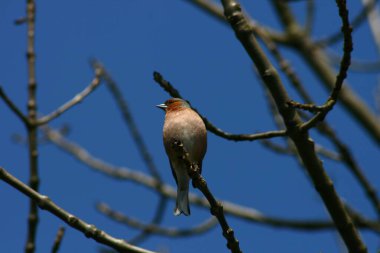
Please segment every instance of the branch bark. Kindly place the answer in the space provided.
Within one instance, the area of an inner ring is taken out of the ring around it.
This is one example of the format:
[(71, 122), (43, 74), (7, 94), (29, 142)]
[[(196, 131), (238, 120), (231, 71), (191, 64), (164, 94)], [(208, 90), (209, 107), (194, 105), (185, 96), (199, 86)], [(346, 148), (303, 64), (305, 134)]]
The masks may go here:
[[(278, 109), (283, 118), (289, 136), (293, 141), (297, 149), (298, 153), (304, 164), (313, 182), (316, 189), (320, 195), (349, 251), (353, 253), (367, 252), (366, 247), (362, 241), (359, 234), (344, 207), (344, 206), (335, 190), (332, 182), (324, 170), (322, 163), (316, 155), (314, 142), (309, 136), (307, 131), (301, 131), (300, 128), (303, 122), (293, 108), (286, 105), (290, 99), (281, 81), (277, 72), (260, 47), (252, 31), (251, 27), (244, 16), (240, 7), (237, 1), (229, 0), (221, 0), (226, 18), (235, 32), (236, 36), (243, 46), (257, 68), (259, 73), (274, 99)], [(274, 1), (275, 4), (281, 4), (280, 1)], [(284, 17), (287, 14), (283, 13)]]
[[(28, 120), (29, 124), (27, 125), (28, 139), (29, 169), (30, 173), (29, 180), (29, 186), (34, 190), (38, 191), (40, 180), (39, 182), (38, 165), (38, 131), (37, 127), (34, 123), (37, 117), (37, 106), (36, 93), (37, 85), (36, 81), (35, 58), (35, 22), (36, 6), (34, 0), (27, 0), (27, 54), (26, 52), (28, 71), (28, 104), (27, 102)], [(25, 253), (33, 253), (36, 247), (35, 243), (36, 239), (38, 221), (39, 221), (37, 204), (34, 201), (30, 200), (29, 208), (27, 240), (25, 247)]]
[(87, 223), (79, 218), (71, 214), (55, 203), (46, 195), (42, 195), (25, 184), (20, 181), (12, 175), (5, 170), (4, 168), (0, 167), (0, 179), (4, 181), (31, 199), (38, 207), (51, 213), (75, 229), (83, 233), (87, 237), (93, 239), (98, 242), (102, 244), (107, 245), (111, 247), (119, 252), (132, 253), (154, 253), (154, 252), (128, 244), (124, 240), (115, 238), (91, 224)]

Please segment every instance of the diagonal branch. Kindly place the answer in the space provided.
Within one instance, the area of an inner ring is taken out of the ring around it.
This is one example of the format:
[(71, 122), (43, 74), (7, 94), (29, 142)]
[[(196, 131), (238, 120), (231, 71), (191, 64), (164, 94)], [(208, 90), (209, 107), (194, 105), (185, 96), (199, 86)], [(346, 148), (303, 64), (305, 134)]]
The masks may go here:
[(336, 147), (340, 154), (341, 159), (345, 163), (347, 167), (355, 177), (355, 178), (363, 189), (369, 200), (377, 213), (377, 215), (380, 219), (380, 201), (377, 193), (374, 186), (371, 183), (362, 170), (359, 165), (354, 158), (354, 156), (346, 144), (341, 141), (333, 130), (326, 122), (322, 122), (317, 129), (323, 134), (327, 136)]
[[(303, 27), (299, 26), (290, 11), (284, 7), (278, 8), (277, 7), (279, 16), (283, 15), (293, 20), (282, 20), (282, 22), (291, 33), (284, 34), (277, 34), (272, 32), (268, 32), (267, 29), (262, 29), (258, 26), (255, 26), (251, 20), (248, 21), (252, 29), (252, 31), (260, 37), (264, 34), (273, 41), (292, 48), (296, 50), (301, 56), (306, 61), (325, 87), (330, 90), (334, 87), (335, 81), (335, 74), (332, 70), (325, 52), (318, 46), (318, 42), (314, 42), (304, 31)], [(380, 144), (380, 121), (372, 111), (361, 98), (356, 95), (346, 84), (340, 92), (340, 100), (343, 106), (366, 131), (379, 146)], [(215, 17), (224, 24), (228, 24), (223, 15), (223, 10), (218, 6), (206, 0), (188, 0), (212, 16)], [(367, 6), (368, 10), (362, 10), (365, 19), (367, 13), (373, 6)], [(211, 8), (206, 8), (202, 5), (211, 5)], [(353, 26), (355, 26), (356, 17), (353, 22)], [(377, 2), (379, 0), (373, 0)], [(288, 13), (285, 15), (282, 13)]]
[[(111, 178), (118, 180), (124, 180), (134, 182), (152, 190), (156, 190), (157, 181), (152, 177), (140, 172), (123, 167), (114, 166), (103, 161), (93, 156), (86, 150), (77, 144), (66, 139), (57, 131), (52, 130), (46, 126), (41, 130), (43, 130), (47, 138), (55, 145), (95, 171), (99, 172)], [(274, 227), (292, 229), (311, 231), (316, 231), (326, 229), (334, 229), (335, 225), (331, 221), (323, 220), (314, 220), (308, 219), (302, 220), (298, 219), (294, 220), (267, 216), (255, 209), (249, 207), (238, 205), (228, 201), (222, 201), (225, 212), (236, 217), (247, 221), (269, 226)], [(354, 221), (357, 226), (365, 229), (369, 229), (380, 234), (380, 224), (373, 221), (367, 221), (357, 219), (355, 217)], [(160, 194), (161, 194), (168, 198), (176, 199), (177, 193), (175, 188), (165, 183), (160, 190)], [(192, 204), (202, 207), (210, 208), (206, 199), (190, 193), (189, 200)]]
[(312, 34), (312, 30), (315, 16), (315, 1), (313, 0), (307, 0), (306, 14), (306, 18), (305, 22), (304, 27), (305, 32), (309, 35)]
[(137, 229), (150, 232), (148, 233), (169, 237), (184, 237), (198, 235), (202, 234), (209, 231), (217, 225), (217, 221), (215, 218), (211, 218), (200, 224), (189, 228), (180, 229), (178, 228), (170, 228), (162, 227), (158, 225), (150, 223), (151, 224), (146, 224), (136, 219), (134, 219), (112, 209), (104, 203), (100, 203), (96, 205), (96, 209), (108, 217), (118, 222)]
[(58, 117), (59, 116), (76, 105), (83, 101), (83, 99), (93, 92), (99, 85), (100, 84), (102, 71), (101, 69), (95, 69), (95, 76), (94, 78), (88, 86), (82, 91), (76, 95), (70, 100), (51, 113), (37, 120), (36, 125), (43, 125)]
[[(127, 126), (142, 158), (144, 162), (149, 170), (151, 175), (156, 178), (158, 182), (156, 186), (158, 190), (162, 184), (162, 179), (158, 170), (153, 160), (153, 157), (149, 151), (148, 147), (145, 143), (142, 134), (141, 134), (137, 125), (129, 108), (127, 101), (125, 100), (119, 87), (112, 77), (102, 64), (98, 60), (92, 59), (89, 63), (96, 69), (100, 69), (102, 73), (101, 78), (105, 80), (106, 84), (110, 91), (122, 115), (123, 119)], [(157, 205), (155, 214), (152, 219), (152, 224), (159, 224), (162, 220), (165, 213), (167, 202), (167, 198), (160, 194), (160, 199)], [(143, 230), (142, 233), (134, 238), (130, 240), (137, 244), (141, 242), (150, 234)]]
[[(184, 1), (188, 2), (206, 13), (211, 15), (213, 17), (219, 21), (221, 21), (225, 24), (229, 24), (226, 21), (223, 11), (223, 8), (218, 4), (210, 0), (186, 0)], [(283, 34), (269, 27), (265, 27), (261, 24), (259, 24), (256, 20), (250, 19), (249, 21), (251, 26), (254, 27), (253, 32), (259, 36), (260, 36), (264, 33), (273, 40), (277, 42), (287, 43), (286, 38)]]
[(87, 237), (93, 239), (98, 242), (102, 244), (107, 245), (111, 247), (119, 252), (138, 253), (154, 253), (154, 252), (128, 244), (124, 240), (115, 238), (91, 224), (89, 224), (77, 217), (71, 214), (55, 203), (46, 195), (42, 195), (17, 179), (5, 170), (4, 168), (0, 167), (0, 179), (4, 181), (28, 197), (37, 204), (40, 209), (45, 210), (51, 213), (66, 223), (73, 228), (83, 233)]
[[(357, 14), (357, 16), (352, 19), (352, 25), (355, 29), (359, 27), (365, 20), (376, 7), (378, 0), (372, 0), (366, 2), (365, 4), (363, 0), (363, 7), (361, 11)], [(334, 33), (328, 37), (320, 40), (316, 42), (318, 45), (324, 47), (332, 44), (337, 42), (343, 38), (341, 31), (342, 30), (339, 30)]]
[(12, 101), (5, 93), (2, 87), (0, 85), (0, 96), (3, 100), (8, 106), (19, 118), (24, 124), (24, 125), (28, 126), (30, 124), (28, 119), (23, 113)]
[(353, 49), (352, 38), (352, 28), (350, 25), (348, 14), (348, 11), (346, 7), (345, 1), (340, 1), (336, 0), (339, 10), (339, 14), (341, 18), (342, 22), (342, 32), (344, 36), (343, 55), (340, 66), (340, 69), (336, 79), (334, 87), (326, 103), (322, 106), (322, 110), (319, 112), (312, 118), (307, 122), (304, 123), (300, 128), (304, 130), (309, 129), (314, 126), (320, 121), (324, 119), (324, 118), (330, 110), (332, 110), (337, 101), (340, 92), (343, 85), (344, 80), (346, 77), (348, 69), (350, 65), (351, 59), (351, 53)]
[[(200, 116), (203, 120), (208, 130), (216, 135), (228, 140), (239, 141), (253, 141), (261, 139), (266, 139), (276, 137), (283, 137), (287, 135), (286, 131), (284, 130), (270, 131), (262, 133), (250, 134), (234, 134), (226, 132), (219, 128), (215, 126), (205, 117), (200, 114), (196, 109), (192, 107), (192, 109), (196, 111)], [(169, 82), (164, 79), (160, 73), (154, 71), (154, 80), (167, 92), (173, 97), (183, 98), (178, 91), (178, 90), (173, 87)]]
[[(322, 155), (327, 155), (330, 159), (341, 160), (346, 164), (348, 168), (355, 176), (355, 177), (359, 182), (364, 190), (379, 216), (380, 218), (380, 201), (374, 188), (365, 176), (360, 167), (355, 160), (352, 153), (344, 143), (338, 138), (333, 130), (326, 121), (324, 121), (317, 125), (317, 130), (329, 138), (339, 151), (339, 154), (329, 152), (325, 152), (316, 145), (316, 152)], [(296, 73), (291, 67), (272, 41), (265, 36), (262, 36), (263, 41), (274, 56), (279, 65), (303, 100), (305, 104), (303, 106), (311, 105), (311, 108), (315, 107), (312, 99), (302, 84)], [(279, 147), (274, 145), (268, 140), (263, 140), (262, 143), (273, 150), (286, 154), (290, 154), (293, 150), (288, 148)], [(274, 118), (277, 119), (278, 112), (273, 106), (274, 103), (272, 98), (266, 98), (269, 102), (272, 113), (274, 114)], [(293, 103), (290, 100), (288, 104)], [(304, 115), (303, 118), (307, 118)]]
[(208, 187), (205, 179), (200, 173), (200, 169), (197, 164), (190, 163), (189, 155), (180, 141), (176, 140), (171, 144), (178, 154), (178, 158), (182, 159), (186, 166), (194, 188), (198, 188), (203, 194), (206, 198), (210, 205), (210, 210), (212, 215), (216, 217), (223, 231), (223, 235), (227, 241), (227, 246), (231, 251), (233, 253), (241, 253), (239, 242), (235, 236), (233, 229), (229, 226), (224, 214), (222, 202), (217, 201), (211, 192)]
[(60, 227), (56, 235), (52, 249), (51, 253), (57, 253), (59, 249), (62, 242), (63, 237), (65, 232), (65, 227), (61, 226), (63, 227)]
[[(316, 154), (314, 143), (307, 132), (300, 131), (299, 126), (303, 123), (295, 110), (286, 103), (290, 100), (277, 72), (265, 55), (258, 43), (237, 1), (231, 0), (222, 0), (223, 5), (226, 18), (235, 32), (235, 34), (256, 66), (260, 75), (274, 98), (277, 107), (285, 123), (289, 136), (293, 141), (302, 160), (316, 188), (336, 225), (337, 228), (347, 247), (351, 253), (367, 252), (366, 247), (362, 241), (359, 234), (354, 225), (343, 204), (334, 188), (333, 183), (326, 173), (321, 162)], [(280, 6), (286, 4), (281, 1), (273, 0), (274, 6)], [(287, 14), (283, 13), (284, 17)]]

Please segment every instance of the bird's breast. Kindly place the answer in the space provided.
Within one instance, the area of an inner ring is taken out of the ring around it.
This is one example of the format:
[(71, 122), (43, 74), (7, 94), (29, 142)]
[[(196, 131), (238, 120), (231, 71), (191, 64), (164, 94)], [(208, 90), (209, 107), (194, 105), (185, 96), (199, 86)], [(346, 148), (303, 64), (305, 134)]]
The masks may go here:
[(192, 111), (185, 111), (187, 112), (182, 112), (166, 115), (163, 131), (164, 146), (169, 157), (175, 157), (175, 152), (172, 146), (175, 139), (182, 142), (186, 150), (189, 154), (190, 159), (194, 162), (200, 162), (203, 158), (205, 154), (207, 145), (206, 129), (202, 120), (199, 115)]

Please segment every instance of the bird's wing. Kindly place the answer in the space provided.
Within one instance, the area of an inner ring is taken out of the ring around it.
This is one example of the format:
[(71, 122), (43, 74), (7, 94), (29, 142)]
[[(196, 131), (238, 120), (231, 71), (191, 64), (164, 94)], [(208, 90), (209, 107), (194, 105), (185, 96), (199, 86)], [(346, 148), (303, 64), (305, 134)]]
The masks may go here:
[(176, 183), (178, 186), (178, 180), (174, 169), (171, 160), (170, 162), (170, 158), (169, 161), (172, 173)]

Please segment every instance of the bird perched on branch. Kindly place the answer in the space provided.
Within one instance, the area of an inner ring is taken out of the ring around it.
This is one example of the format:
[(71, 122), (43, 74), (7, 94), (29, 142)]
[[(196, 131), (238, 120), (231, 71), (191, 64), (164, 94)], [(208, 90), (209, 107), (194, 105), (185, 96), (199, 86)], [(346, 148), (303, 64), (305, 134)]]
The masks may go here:
[(166, 152), (168, 156), (173, 175), (177, 184), (177, 193), (176, 206), (174, 210), (174, 215), (178, 216), (182, 213), (187, 216), (190, 215), (189, 201), (188, 198), (190, 178), (188, 174), (188, 168), (179, 156), (173, 146), (174, 141), (180, 141), (183, 145), (189, 156), (190, 162), (198, 165), (201, 173), (202, 165), (202, 161), (206, 152), (207, 146), (207, 133), (205, 125), (201, 117), (193, 110), (191, 108), (188, 102), (179, 98), (171, 98), (164, 103), (157, 106), (166, 112), (163, 130), (163, 140)]

